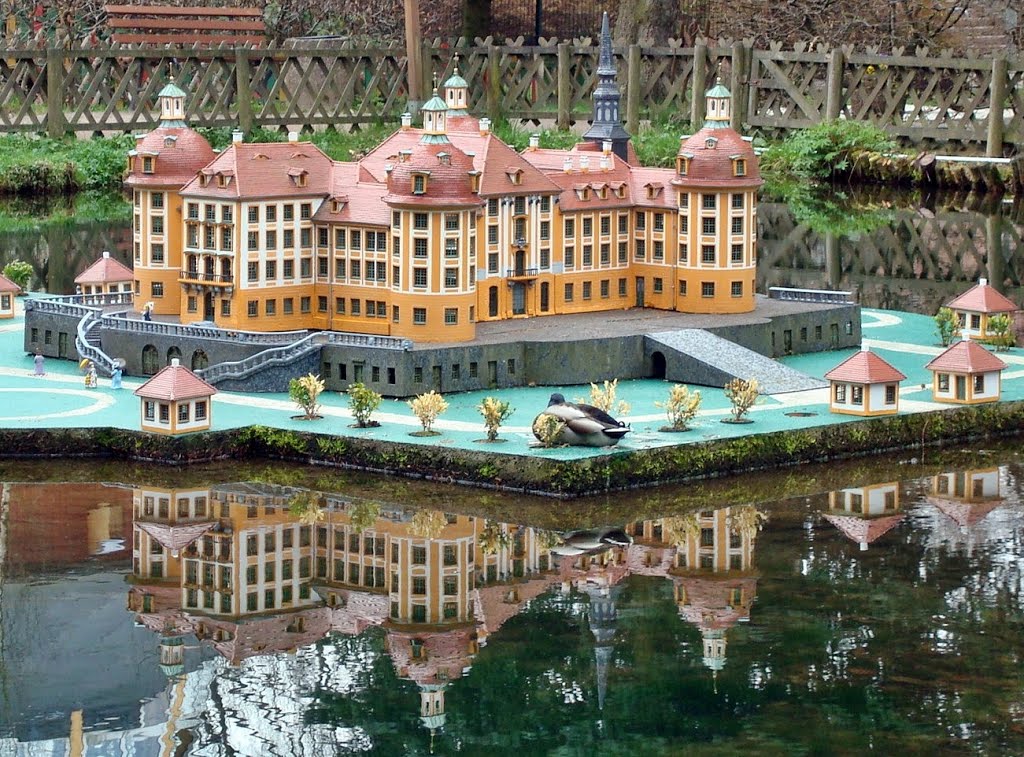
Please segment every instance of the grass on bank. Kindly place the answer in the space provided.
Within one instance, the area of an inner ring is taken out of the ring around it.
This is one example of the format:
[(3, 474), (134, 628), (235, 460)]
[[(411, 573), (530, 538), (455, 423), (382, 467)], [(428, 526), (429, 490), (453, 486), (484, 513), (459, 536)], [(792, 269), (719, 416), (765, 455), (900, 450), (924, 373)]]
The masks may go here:
[[(770, 145), (761, 158), (761, 173), (766, 182), (764, 196), (789, 203), (799, 221), (814, 229), (847, 235), (868, 232), (887, 220), (884, 210), (854, 207), (843, 192), (831, 186), (850, 174), (851, 154), (891, 152), (896, 146), (890, 137), (873, 125), (848, 121), (831, 121), (791, 133), (784, 141)], [(131, 134), (82, 140), (71, 138), (59, 140), (21, 135), (0, 135), (0, 195), (69, 195), (86, 190), (120, 190), (127, 153), (135, 143)], [(682, 136), (693, 132), (689, 124), (664, 118), (646, 126), (632, 140), (642, 165), (673, 167)], [(394, 123), (368, 125), (356, 131), (323, 130), (307, 137), (334, 160), (353, 160), (368, 152), (396, 129)], [(105, 205), (96, 199), (88, 199), (67, 210), (79, 219), (90, 214), (98, 218), (116, 219), (127, 216), (128, 208), (112, 198)], [(495, 134), (518, 151), (526, 148), (533, 130), (505, 121), (495, 124)], [(573, 131), (538, 130), (542, 148), (569, 148), (580, 139)], [(220, 151), (232, 143), (231, 128), (197, 129)], [(249, 142), (274, 142), (287, 140), (287, 132), (257, 128), (246, 137)], [(27, 213), (20, 220), (8, 210), (0, 213), (0, 230), (39, 223)], [(61, 210), (56, 211), (47, 222), (61, 222)]]

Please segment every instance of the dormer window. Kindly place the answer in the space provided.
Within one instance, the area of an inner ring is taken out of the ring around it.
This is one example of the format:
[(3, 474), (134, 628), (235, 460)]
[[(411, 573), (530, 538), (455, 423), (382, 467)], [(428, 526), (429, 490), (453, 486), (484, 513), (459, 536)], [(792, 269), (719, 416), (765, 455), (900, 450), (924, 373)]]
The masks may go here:
[(577, 195), (578, 199), (584, 201), (589, 200), (589, 189), (590, 189), (588, 185), (577, 185), (574, 189)]
[(164, 147), (174, 147), (178, 138), (174, 136), (166, 136), (164, 139)]
[(199, 176), (200, 187), (204, 187), (208, 186), (210, 178), (209, 174), (202, 174), (202, 172)]
[(743, 158), (737, 157), (733, 159), (734, 175), (738, 177), (742, 177), (746, 175), (746, 160)]
[(688, 174), (689, 162), (689, 158), (682, 156), (677, 156), (677, 174), (681, 176), (685, 176)]
[(443, 165), (451, 165), (451, 155), (446, 152), (440, 152), (437, 156), (439, 163)]
[(154, 173), (155, 158), (151, 157), (143, 157), (143, 174), (150, 174)]
[(220, 173), (217, 176), (217, 183), (219, 187), (227, 187), (230, 185), (232, 177), (228, 175)]
[(420, 174), (415, 174), (412, 178), (412, 193), (418, 195), (425, 194), (427, 181), (427, 176)]
[(715, 137), (707, 137), (705, 140), (705, 149), (714, 149), (717, 147), (718, 139)]
[(288, 174), (296, 187), (306, 187), (307, 183), (308, 171), (304, 169), (288, 168)]
[(471, 188), (472, 193), (479, 193), (480, 189), (480, 176), (479, 172), (470, 172)]
[(647, 195), (647, 199), (656, 199), (660, 194), (662, 190), (662, 186), (658, 184), (646, 184)]
[(346, 200), (336, 199), (332, 203), (332, 212), (336, 213), (340, 213), (345, 208)]
[(506, 174), (510, 181), (514, 185), (521, 185), (522, 169), (517, 167), (511, 167), (506, 169)]

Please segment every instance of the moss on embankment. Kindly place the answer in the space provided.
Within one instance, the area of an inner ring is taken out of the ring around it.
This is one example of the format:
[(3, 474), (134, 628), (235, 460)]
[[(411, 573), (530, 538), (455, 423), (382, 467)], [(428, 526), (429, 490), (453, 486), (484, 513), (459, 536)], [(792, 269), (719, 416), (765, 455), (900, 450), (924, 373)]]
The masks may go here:
[(83, 429), (9, 429), (0, 431), (0, 457), (52, 457), (103, 456), (181, 465), (228, 458), (277, 459), (382, 472), (425, 479), (570, 498), (590, 494), (739, 473), (815, 461), (834, 460), (1019, 433), (1024, 427), (1024, 402), (1007, 402), (982, 406), (870, 419), (835, 425), (769, 433), (647, 450), (610, 450), (609, 454), (569, 461), (459, 449), (289, 431), (260, 426), (171, 437), (107, 428)]

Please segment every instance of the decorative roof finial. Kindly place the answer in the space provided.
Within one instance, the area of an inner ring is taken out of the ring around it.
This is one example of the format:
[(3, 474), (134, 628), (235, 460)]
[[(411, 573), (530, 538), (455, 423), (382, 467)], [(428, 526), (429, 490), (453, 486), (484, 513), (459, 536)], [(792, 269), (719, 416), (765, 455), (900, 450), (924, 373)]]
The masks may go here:
[(460, 56), (457, 51), (454, 56), (454, 66), (453, 73), (458, 76), (459, 73), (459, 62)]

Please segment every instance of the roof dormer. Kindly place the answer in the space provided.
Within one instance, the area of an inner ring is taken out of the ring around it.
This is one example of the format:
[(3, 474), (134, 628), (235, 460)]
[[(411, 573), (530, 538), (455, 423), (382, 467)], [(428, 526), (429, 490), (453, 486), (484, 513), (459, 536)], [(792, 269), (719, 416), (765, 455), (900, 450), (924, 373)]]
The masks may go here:
[(287, 174), (292, 180), (293, 184), (297, 187), (306, 187), (309, 173), (307, 169), (301, 168), (291, 167), (287, 169)]
[(744, 156), (738, 154), (729, 156), (733, 167), (733, 175), (737, 177), (743, 177), (747, 175), (747, 161)]
[(705, 149), (716, 149), (718, 144), (718, 138), (713, 136), (705, 137), (704, 144)]
[(332, 212), (336, 214), (342, 212), (346, 206), (348, 202), (348, 196), (338, 196), (332, 199)]
[(692, 153), (685, 152), (681, 152), (677, 155), (676, 162), (676, 168), (678, 176), (688, 176), (690, 163), (694, 157)]
[(523, 170), (519, 167), (507, 167), (505, 172), (510, 182), (514, 185), (521, 185)]
[(422, 195), (426, 193), (428, 184), (428, 180), (430, 175), (430, 171), (414, 171), (411, 175), (411, 192), (415, 195)]
[(575, 184), (573, 187), (578, 199), (585, 201), (589, 200), (590, 194), (590, 186), (587, 184)]
[(657, 199), (661, 194), (664, 188), (663, 184), (659, 183), (650, 182), (645, 185), (647, 199)]

